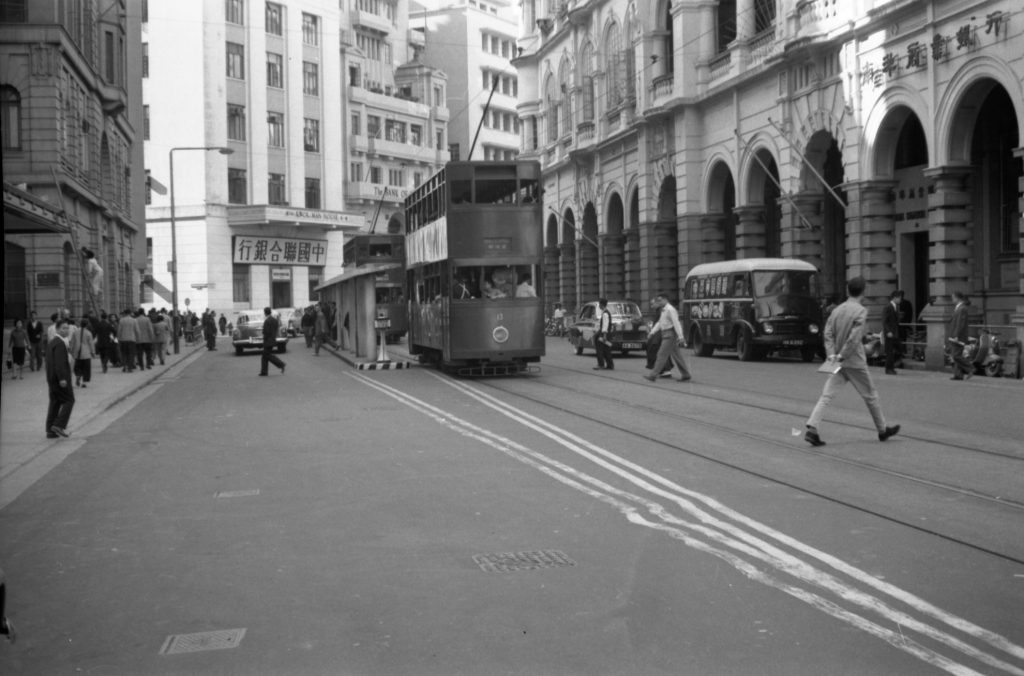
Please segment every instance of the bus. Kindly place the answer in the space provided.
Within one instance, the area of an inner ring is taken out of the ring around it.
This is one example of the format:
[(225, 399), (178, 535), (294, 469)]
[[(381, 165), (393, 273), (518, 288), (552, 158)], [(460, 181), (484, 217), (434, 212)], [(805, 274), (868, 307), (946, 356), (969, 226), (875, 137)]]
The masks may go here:
[(405, 201), (405, 259), (408, 312), (408, 349), (422, 361), (462, 375), (500, 375), (527, 372), (545, 353), (542, 265), (543, 243), (539, 163), (534, 161), (494, 162), (464, 161), (451, 162), (409, 194)]
[(396, 342), (407, 333), (407, 319), (405, 297), (405, 273), (404, 236), (400, 234), (357, 234), (346, 240), (343, 247), (343, 262), (346, 269), (368, 266), (395, 266), (375, 273), (375, 302), (376, 306), (374, 316), (379, 317), (384, 316), (389, 319), (389, 328), (385, 330), (385, 339), (389, 342)]
[(797, 259), (755, 258), (696, 265), (685, 278), (681, 315), (684, 334), (696, 355), (705, 357), (722, 348), (736, 351), (741, 362), (757, 359), (779, 351), (798, 351), (804, 361), (811, 361), (822, 347), (823, 331), (818, 270), (813, 265)]

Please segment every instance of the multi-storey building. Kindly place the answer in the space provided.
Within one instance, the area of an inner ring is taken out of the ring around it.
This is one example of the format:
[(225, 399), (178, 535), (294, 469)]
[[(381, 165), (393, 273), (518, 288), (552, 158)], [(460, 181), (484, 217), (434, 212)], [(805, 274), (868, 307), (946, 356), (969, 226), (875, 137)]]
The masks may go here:
[(548, 301), (571, 305), (602, 295), (644, 300), (661, 289), (678, 296), (684, 274), (695, 264), (734, 257), (791, 256), (810, 261), (820, 268), (827, 294), (842, 294), (845, 280), (858, 274), (868, 279), (867, 303), (874, 316), (892, 290), (903, 288), (919, 313), (926, 304), (930, 364), (942, 363), (943, 322), (950, 312), (948, 294), (960, 288), (974, 296), (974, 321), (1014, 325), (1024, 339), (1024, 270), (1020, 239), (1024, 103), (1024, 16), (1011, 0), (900, 2), (889, 0), (651, 0), (524, 0), (518, 60), (524, 157), (538, 158), (544, 167)]
[(408, 0), (344, 0), (341, 52), (342, 70), (345, 83), (342, 120), (345, 149), (343, 197), (346, 208), (365, 215), (368, 229), (377, 232), (399, 232), (403, 222), (402, 203), (409, 191), (448, 161), (447, 138), (448, 109), (446, 99), (449, 84), (444, 73), (425, 64), (420, 57), (425, 38), (423, 31), (410, 28)]
[(92, 310), (83, 271), (82, 248), (91, 250), (104, 274), (89, 279), (98, 290), (96, 299), (101, 309), (117, 310), (137, 302), (142, 272), (145, 268), (142, 142), (141, 69), (138, 4), (119, 0), (85, 0), (74, 3), (46, 3), (14, 0), (0, 4), (0, 123), (2, 127), (4, 265), (4, 319), (24, 318), (32, 309), (43, 319), (62, 307), (76, 317)]
[[(444, 133), (445, 108), (416, 101), (444, 78), (414, 64), (402, 65), (409, 50), (405, 0), (208, 0), (188, 3), (150, 3), (148, 20), (143, 26), (148, 171), (152, 179), (173, 189), (162, 195), (152, 190), (148, 210), (153, 303), (170, 306), (172, 239), (177, 245), (179, 306), (227, 312), (245, 308), (302, 306), (316, 298), (315, 287), (343, 270), (343, 233), (364, 230), (378, 217), (386, 224), (414, 176), (432, 170), (440, 156), (433, 133)], [(170, 220), (174, 195), (174, 228)]]
[(420, 3), (426, 6), (410, 13), (410, 21), (414, 26), (423, 27), (426, 38), (422, 61), (443, 69), (448, 78), (448, 106), (452, 116), (448, 125), (449, 147), (452, 160), (511, 160), (518, 155), (520, 143), (520, 123), (517, 111), (519, 79), (511, 61), (515, 56), (518, 27), (518, 10), (507, 0), (434, 0)]

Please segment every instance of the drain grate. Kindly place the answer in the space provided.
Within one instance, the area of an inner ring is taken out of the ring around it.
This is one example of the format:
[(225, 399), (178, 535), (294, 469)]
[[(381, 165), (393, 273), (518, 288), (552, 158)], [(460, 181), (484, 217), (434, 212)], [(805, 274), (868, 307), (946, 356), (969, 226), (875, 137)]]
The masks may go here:
[(536, 551), (512, 552), (476, 555), (472, 559), (483, 570), (489, 572), (513, 572), (546, 568), (567, 567), (575, 566), (576, 562), (571, 559), (559, 550), (540, 550)]
[(172, 635), (167, 638), (159, 652), (160, 655), (180, 654), (234, 648), (240, 644), (246, 632), (245, 628), (237, 629), (213, 631), (188, 634)]
[(250, 489), (246, 490), (224, 491), (215, 494), (214, 498), (231, 498), (251, 496), (259, 495), (261, 489)]

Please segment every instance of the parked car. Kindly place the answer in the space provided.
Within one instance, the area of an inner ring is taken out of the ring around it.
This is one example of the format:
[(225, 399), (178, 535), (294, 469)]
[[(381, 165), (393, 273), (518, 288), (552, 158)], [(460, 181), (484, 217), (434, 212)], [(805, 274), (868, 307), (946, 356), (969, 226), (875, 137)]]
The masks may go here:
[[(263, 336), (262, 332), (264, 319), (264, 314), (262, 310), (252, 309), (237, 312), (232, 333), (232, 341), (237, 355), (241, 355), (247, 349), (262, 350), (263, 342)], [(276, 340), (276, 352), (285, 353), (288, 340), (288, 329), (281, 320), (280, 314), (274, 313), (281, 323), (278, 336)]]
[(272, 308), (272, 312), (278, 315), (282, 324), (286, 329), (289, 336), (294, 337), (301, 333), (301, 325), (302, 311), (297, 308)]
[[(625, 355), (631, 351), (645, 349), (648, 331), (648, 326), (637, 303), (623, 300), (608, 300), (607, 310), (611, 313), (612, 327), (608, 337), (612, 344), (612, 350)], [(568, 339), (574, 347), (577, 354), (582, 354), (585, 349), (594, 349), (594, 338), (599, 322), (601, 311), (597, 301), (582, 304), (568, 331)]]

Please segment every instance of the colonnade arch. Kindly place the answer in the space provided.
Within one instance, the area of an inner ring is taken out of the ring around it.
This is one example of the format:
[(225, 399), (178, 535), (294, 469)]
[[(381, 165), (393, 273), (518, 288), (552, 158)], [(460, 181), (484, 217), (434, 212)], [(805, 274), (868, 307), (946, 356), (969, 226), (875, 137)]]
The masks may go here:
[(600, 279), (598, 242), (599, 232), (596, 209), (591, 201), (584, 205), (582, 229), (582, 237), (579, 241), (578, 252), (578, 265), (579, 277), (578, 290), (579, 298), (584, 301), (597, 298), (600, 294)]
[(736, 197), (735, 184), (732, 172), (724, 161), (718, 161), (713, 164), (707, 175), (707, 191), (706, 210), (701, 220), (702, 260), (707, 262), (736, 259)]
[[(609, 298), (623, 298), (625, 291), (624, 220), (625, 214), (622, 200), (618, 192), (612, 192), (609, 196), (605, 213), (605, 233), (600, 236), (601, 260), (600, 273), (601, 281), (599, 294)], [(583, 300), (590, 300), (589, 296)]]

